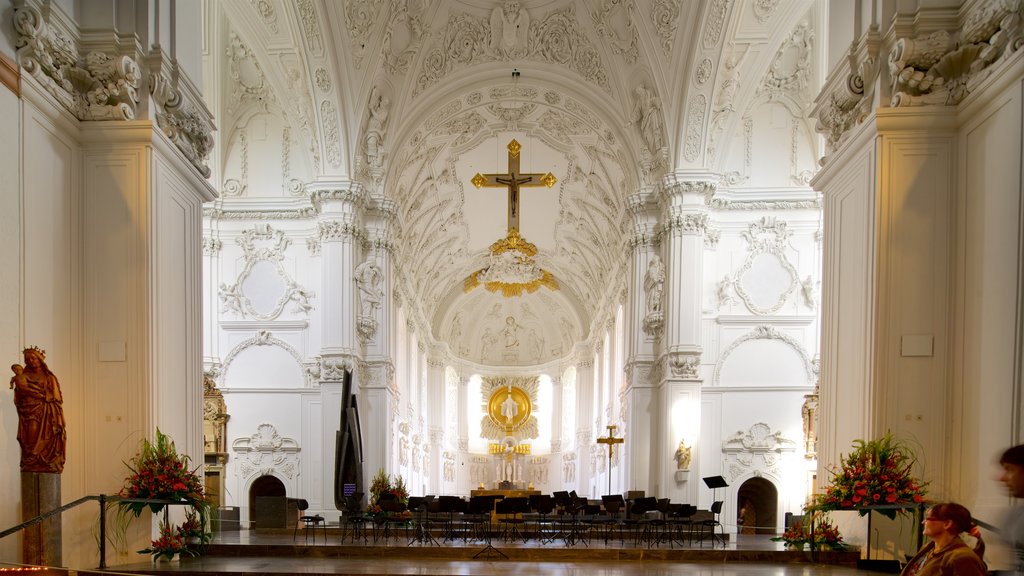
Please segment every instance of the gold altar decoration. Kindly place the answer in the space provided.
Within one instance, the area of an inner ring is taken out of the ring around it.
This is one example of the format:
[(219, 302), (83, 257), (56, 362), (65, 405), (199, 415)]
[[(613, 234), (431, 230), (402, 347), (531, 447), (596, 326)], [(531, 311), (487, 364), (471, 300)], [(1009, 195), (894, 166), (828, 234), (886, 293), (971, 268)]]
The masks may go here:
[(464, 292), (468, 292), (481, 285), (490, 292), (500, 292), (505, 297), (514, 297), (526, 292), (531, 294), (543, 286), (551, 290), (559, 290), (558, 282), (550, 272), (539, 267), (533, 258), (538, 252), (536, 246), (522, 238), (517, 230), (510, 228), (506, 237), (493, 243), (489, 249), (488, 266), (469, 275), (464, 282)]
[(502, 443), (502, 445), (517, 444), (526, 439), (536, 438), (538, 434), (538, 423), (534, 410), (538, 392), (538, 377), (483, 377), (481, 389), (484, 415), (481, 421), (481, 434), (483, 438)]
[(490, 292), (501, 292), (504, 297), (520, 296), (524, 291), (531, 293), (544, 286), (552, 290), (558, 290), (558, 283), (550, 272), (540, 268), (534, 260), (538, 249), (519, 235), (519, 188), (545, 186), (551, 189), (558, 179), (550, 173), (520, 173), (520, 160), (521, 144), (513, 138), (508, 145), (508, 171), (503, 174), (476, 174), (471, 181), (475, 187), (500, 187), (508, 189), (507, 235), (490, 246), (487, 266), (471, 274), (464, 282), (464, 291), (468, 292), (481, 284)]

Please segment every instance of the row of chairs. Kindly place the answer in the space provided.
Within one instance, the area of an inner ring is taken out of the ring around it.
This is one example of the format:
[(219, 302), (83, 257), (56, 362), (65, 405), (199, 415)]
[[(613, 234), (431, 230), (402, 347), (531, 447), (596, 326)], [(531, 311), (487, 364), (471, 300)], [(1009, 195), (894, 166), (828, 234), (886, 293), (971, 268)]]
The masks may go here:
[(624, 543), (627, 533), (635, 546), (651, 546), (699, 541), (701, 547), (707, 539), (713, 545), (725, 542), (724, 529), (719, 520), (723, 502), (715, 501), (708, 512), (698, 516), (697, 506), (672, 503), (667, 499), (648, 497), (627, 501), (620, 495), (604, 495), (600, 504), (593, 504), (572, 492), (559, 492), (548, 495), (532, 495), (528, 497), (476, 496), (467, 500), (454, 496), (438, 496), (410, 497), (407, 506), (396, 499), (383, 498), (379, 503), (384, 513), (371, 518), (358, 507), (363, 494), (356, 494), (346, 501), (342, 538), (367, 542), (371, 533), (375, 542), (380, 539), (389, 540), (403, 530), (410, 544), (417, 542), (435, 544), (459, 538), (483, 541), (490, 545), (492, 535), (496, 533), (505, 541), (518, 540), (527, 541), (531, 536), (543, 542), (563, 541), (566, 546), (589, 545), (594, 534), (603, 536), (605, 543), (614, 538)]

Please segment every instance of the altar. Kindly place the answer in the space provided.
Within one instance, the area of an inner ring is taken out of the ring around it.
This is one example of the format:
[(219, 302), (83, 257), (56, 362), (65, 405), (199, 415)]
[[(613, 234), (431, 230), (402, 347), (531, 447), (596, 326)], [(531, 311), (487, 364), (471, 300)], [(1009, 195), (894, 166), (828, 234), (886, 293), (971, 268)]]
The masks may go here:
[(540, 495), (541, 491), (537, 490), (521, 489), (475, 489), (470, 491), (470, 497), (489, 496), (500, 496), (504, 498), (523, 497), (527, 497), (535, 495)]

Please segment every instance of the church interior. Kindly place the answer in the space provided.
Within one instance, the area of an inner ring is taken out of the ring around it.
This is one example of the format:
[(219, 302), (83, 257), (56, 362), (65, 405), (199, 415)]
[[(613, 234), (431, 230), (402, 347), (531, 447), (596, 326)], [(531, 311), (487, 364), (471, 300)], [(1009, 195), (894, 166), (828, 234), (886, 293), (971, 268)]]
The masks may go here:
[[(1024, 205), (1021, 201), (1024, 76), (1022, 0), (749, 0), (226, 0), (214, 2), (7, 0), (0, 7), (0, 129), (6, 136), (0, 163), (0, 347), (17, 363), (24, 348), (39, 346), (60, 382), (68, 436), (59, 500), (119, 492), (140, 441), (161, 430), (201, 469), (220, 520), (243, 530), (287, 523), (274, 499), (305, 500), (308, 514), (338, 521), (341, 495), (368, 494), (378, 472), (403, 481), (411, 496), (575, 492), (588, 499), (641, 493), (708, 510), (717, 503), (724, 533), (780, 534), (858, 442), (893, 434), (912, 448), (930, 499), (962, 503), (993, 525), (1011, 501), (995, 480), (1001, 450), (1024, 441)], [(95, 506), (63, 513), (62, 565), (96, 566)], [(0, 485), (20, 487), (17, 409), (0, 401)], [(157, 529), (157, 517), (128, 526), (124, 549), (109, 548), (110, 563), (129, 562)], [(20, 498), (0, 500), (0, 530), (24, 521)], [(0, 561), (20, 560), (21, 539), (0, 537)], [(851, 517), (847, 541), (864, 543), (864, 529)]]

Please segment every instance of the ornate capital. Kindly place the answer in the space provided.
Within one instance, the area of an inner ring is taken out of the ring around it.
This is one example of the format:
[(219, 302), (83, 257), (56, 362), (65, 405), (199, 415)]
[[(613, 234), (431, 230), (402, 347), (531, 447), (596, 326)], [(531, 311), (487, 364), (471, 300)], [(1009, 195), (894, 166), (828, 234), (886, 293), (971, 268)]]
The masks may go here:
[(341, 241), (357, 239), (361, 239), (363, 235), (362, 231), (356, 226), (349, 222), (334, 220), (326, 220), (318, 222), (319, 237), (321, 242)]
[(345, 186), (338, 185), (327, 188), (316, 189), (310, 193), (310, 198), (316, 207), (329, 202), (339, 202), (355, 206), (362, 204), (365, 197), (365, 189), (359, 182), (349, 182)]
[(666, 231), (676, 233), (696, 235), (704, 235), (707, 231), (708, 215), (705, 213), (687, 213), (685, 214), (675, 214), (667, 218), (664, 227)]
[(710, 179), (688, 179), (683, 175), (671, 172), (663, 177), (660, 189), (663, 198), (673, 203), (687, 200), (686, 196), (697, 196), (703, 199), (705, 205), (710, 204), (712, 198), (717, 190), (718, 182)]
[(358, 361), (354, 356), (348, 355), (330, 355), (321, 358), (320, 363), (320, 376), (321, 380), (327, 382), (338, 381), (342, 381), (346, 371), (354, 372), (356, 368)]
[(193, 166), (205, 177), (209, 177), (212, 171), (206, 162), (213, 147), (213, 126), (212, 115), (205, 105), (200, 93), (181, 72), (176, 62), (166, 60), (162, 51), (157, 48), (152, 51), (146, 60), (149, 77), (149, 87), (154, 107), (154, 115), (158, 125), (164, 134), (184, 155)]
[(108, 54), (97, 51), (90, 52), (84, 58), (80, 57), (76, 37), (49, 5), (27, 0), (15, 0), (13, 24), (16, 34), (17, 62), (49, 93), (79, 120), (130, 120), (135, 119), (139, 100), (138, 90), (142, 74), (136, 61), (129, 56)]
[(669, 373), (675, 378), (680, 378), (686, 380), (700, 380), (700, 375), (699, 373), (701, 354), (679, 353), (670, 353), (666, 361)]
[(900, 38), (893, 45), (888, 57), (888, 64), (892, 87), (891, 106), (958, 105), (990, 71), (992, 65), (1016, 52), (1024, 44), (1020, 1), (975, 2), (957, 30), (940, 30), (910, 38)]

